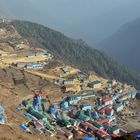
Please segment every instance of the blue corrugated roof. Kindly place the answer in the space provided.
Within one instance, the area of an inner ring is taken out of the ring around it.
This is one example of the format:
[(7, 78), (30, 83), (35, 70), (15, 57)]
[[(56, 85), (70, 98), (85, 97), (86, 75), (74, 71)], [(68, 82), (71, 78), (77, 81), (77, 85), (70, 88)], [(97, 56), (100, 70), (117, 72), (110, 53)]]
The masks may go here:
[(95, 85), (101, 83), (101, 81), (97, 80), (95, 81), (94, 81), (88, 84), (92, 85)]
[(57, 110), (53, 105), (52, 108), (51, 106), (49, 110), (50, 112), (55, 114), (57, 111)]
[(94, 137), (86, 137), (84, 138), (82, 139), (84, 140), (94, 140)]
[(92, 106), (92, 104), (82, 104), (83, 108), (84, 107)]
[(118, 108), (124, 105), (120, 104), (117, 104), (114, 106), (114, 108)]
[(4, 119), (4, 117), (1, 113), (0, 116), (0, 121)]

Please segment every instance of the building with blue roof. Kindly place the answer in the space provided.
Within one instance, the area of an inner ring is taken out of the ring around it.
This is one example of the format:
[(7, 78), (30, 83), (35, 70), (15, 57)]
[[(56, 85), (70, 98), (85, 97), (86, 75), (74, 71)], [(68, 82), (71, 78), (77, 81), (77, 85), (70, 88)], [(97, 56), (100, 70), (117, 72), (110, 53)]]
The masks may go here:
[(68, 111), (73, 110), (73, 109), (69, 107), (69, 105), (67, 101), (65, 101), (61, 103), (60, 106), (62, 110)]
[(37, 56), (42, 55), (46, 55), (50, 54), (46, 51), (47, 52), (40, 52), (35, 55)]
[(92, 104), (82, 104), (81, 107), (82, 110), (85, 110), (90, 109), (91, 111), (92, 107)]
[(51, 114), (54, 118), (61, 119), (61, 117), (60, 113), (57, 108), (53, 105), (49, 108), (50, 115)]
[(36, 56), (36, 54), (34, 53), (30, 54), (26, 57), (30, 58)]
[(27, 69), (43, 69), (44, 65), (43, 64), (35, 63), (33, 64), (27, 64), (26, 68), (27, 66)]
[(77, 96), (79, 95), (75, 96), (68, 96), (66, 99), (70, 105), (77, 105), (77, 103), (81, 100), (81, 96)]
[(106, 117), (109, 121), (110, 122), (116, 120), (116, 117), (114, 116), (109, 115), (111, 116), (106, 116)]
[(116, 95), (112, 95), (112, 99), (114, 102), (117, 98), (117, 96)]
[(6, 123), (5, 118), (3, 112), (4, 114), (4, 109), (2, 105), (0, 105), (0, 124), (5, 124)]
[(93, 118), (98, 119), (100, 117), (98, 112), (94, 110), (93, 113)]
[(1, 113), (0, 115), (0, 124), (5, 124), (5, 120), (3, 115)]
[(114, 106), (114, 110), (117, 112), (119, 112), (123, 110), (124, 108), (123, 104), (119, 103), (118, 103)]
[(93, 137), (84, 137), (83, 140), (95, 140), (95, 138)]

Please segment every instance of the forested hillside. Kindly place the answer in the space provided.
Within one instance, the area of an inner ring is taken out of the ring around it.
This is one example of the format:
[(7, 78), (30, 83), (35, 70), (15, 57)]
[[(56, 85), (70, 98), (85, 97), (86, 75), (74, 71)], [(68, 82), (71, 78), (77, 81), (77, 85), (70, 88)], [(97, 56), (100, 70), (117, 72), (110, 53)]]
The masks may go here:
[(105, 54), (104, 53), (90, 47), (84, 42), (81, 40), (75, 40), (67, 37), (63, 34), (38, 24), (29, 22), (19, 21), (12, 21), (11, 25), (12, 24), (22, 36), (34, 43), (38, 45), (38, 47), (42, 47), (46, 48), (50, 51), (57, 57), (61, 59), (66, 63), (72, 64), (73, 65), (79, 68), (84, 71), (88, 72), (89, 71), (93, 71), (102, 76), (108, 77), (112, 79), (114, 78), (120, 81), (129, 83), (135, 85), (138, 89), (140, 86), (140, 76), (137, 74), (128, 70), (123, 66), (119, 64), (113, 60)]

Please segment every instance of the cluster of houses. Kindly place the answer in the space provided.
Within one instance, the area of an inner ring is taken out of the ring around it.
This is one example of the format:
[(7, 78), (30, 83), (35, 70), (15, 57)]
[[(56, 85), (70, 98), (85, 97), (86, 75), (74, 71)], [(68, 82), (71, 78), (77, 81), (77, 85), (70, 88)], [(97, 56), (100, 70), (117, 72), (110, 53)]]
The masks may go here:
[(77, 81), (74, 79), (65, 79), (67, 80), (62, 80), (61, 84), (62, 88), (62, 90), (64, 93), (71, 92), (77, 92), (81, 90), (81, 89), (80, 85), (76, 84)]
[(29, 63), (23, 62), (19, 62), (16, 64), (18, 68), (22, 68), (31, 69), (43, 69), (44, 65), (45, 64), (39, 63)]
[[(83, 139), (90, 138), (93, 140), (96, 138), (99, 139), (107, 140), (115, 138), (120, 136), (128, 132), (119, 127), (116, 122), (118, 115), (126, 106), (125, 102), (128, 101), (135, 99), (137, 92), (136, 88), (132, 88), (129, 92), (130, 93), (125, 94), (122, 92), (117, 95), (116, 93), (115, 93), (108, 97), (99, 97), (97, 93), (93, 91), (76, 94), (76, 95), (67, 96), (63, 101), (57, 104), (51, 104), (50, 106), (46, 106), (47, 99), (46, 101), (47, 96), (45, 94), (39, 93), (41, 94), (36, 94), (34, 98), (32, 99), (24, 100), (20, 106), (20, 109), (25, 109), (25, 115), (29, 121), (28, 122), (27, 124), (22, 124), (21, 127), (23, 129), (27, 132), (31, 133), (33, 131), (31, 126), (32, 126), (37, 129), (39, 133), (46, 133), (50, 135), (50, 136), (59, 135), (60, 133), (67, 137), (67, 139), (69, 139), (73, 138), (78, 139), (79, 136), (83, 138)], [(64, 83), (71, 83), (74, 81), (64, 81)], [(89, 98), (93, 100), (90, 102)]]
[(77, 92), (85, 90), (89, 90), (100, 89), (102, 84), (101, 85), (101, 81), (98, 80), (90, 82), (89, 80), (83, 79), (77, 79), (79, 80), (75, 79), (66, 79), (64, 80), (59, 80), (58, 82), (61, 87), (63, 92), (65, 93), (72, 92)]
[(29, 54), (27, 57), (30, 58), (37, 56), (44, 56), (51, 57), (51, 54), (46, 51), (47, 52), (41, 52)]
[[(117, 123), (117, 121), (122, 111), (125, 111), (125, 107), (129, 107), (129, 103), (136, 98), (137, 90), (133, 87), (127, 92), (125, 92), (122, 86), (117, 92), (112, 89), (118, 84), (114, 81), (109, 82), (107, 89), (102, 89), (102, 81), (98, 80), (92, 81), (82, 75), (78, 74), (79, 78), (74, 76), (70, 79), (63, 79), (56, 82), (61, 88), (64, 93), (67, 93), (61, 102), (54, 104), (50, 104), (47, 98), (46, 94), (40, 93), (35, 95), (33, 99), (24, 100), (18, 108), (19, 111), (24, 112), (25, 117), (28, 119), (28, 122), (20, 125), (21, 129), (31, 134), (35, 130), (40, 134), (44, 133), (51, 136), (59, 135), (63, 135), (68, 139), (73, 139), (71, 138), (77, 139), (82, 137), (83, 140), (89, 139), (93, 140), (96, 139), (109, 140), (119, 137), (125, 133), (127, 134), (127, 131), (123, 130)], [(43, 69), (45, 63), (41, 62), (35, 63), (17, 63), (17, 67), (21, 68), (34, 69)], [(32, 54), (26, 57), (30, 58), (29, 59), (36, 56), (41, 55), (49, 56), (49, 52), (44, 52), (42, 53)], [(70, 73), (69, 67), (65, 67), (61, 70), (66, 74)], [(94, 91), (101, 91), (105, 93), (104, 96), (100, 93)], [(73, 93), (75, 94), (68, 94)]]
[[(17, 62), (16, 66), (19, 68), (34, 69), (43, 69), (44, 68), (44, 64), (45, 60), (41, 60), (43, 61), (34, 62), (36, 63), (21, 62)], [(51, 59), (51, 57), (52, 57), (50, 53), (46, 52), (39, 52), (41, 53), (37, 53), (31, 54), (26, 57), (31, 58), (38, 56), (43, 56), (47, 58), (47, 59)]]

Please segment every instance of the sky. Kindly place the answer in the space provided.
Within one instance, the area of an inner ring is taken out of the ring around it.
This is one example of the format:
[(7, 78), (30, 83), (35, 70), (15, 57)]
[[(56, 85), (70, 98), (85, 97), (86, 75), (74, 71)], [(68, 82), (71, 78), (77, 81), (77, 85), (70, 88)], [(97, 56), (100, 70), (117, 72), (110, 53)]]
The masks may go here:
[(14, 19), (18, 19), (27, 20), (35, 22), (42, 24), (59, 31), (73, 38), (80, 38), (84, 40), (95, 47), (97, 46), (95, 44), (99, 42), (105, 38), (109, 36), (118, 30), (120, 26), (128, 22), (140, 17), (140, 0), (0, 0), (0, 16)]

